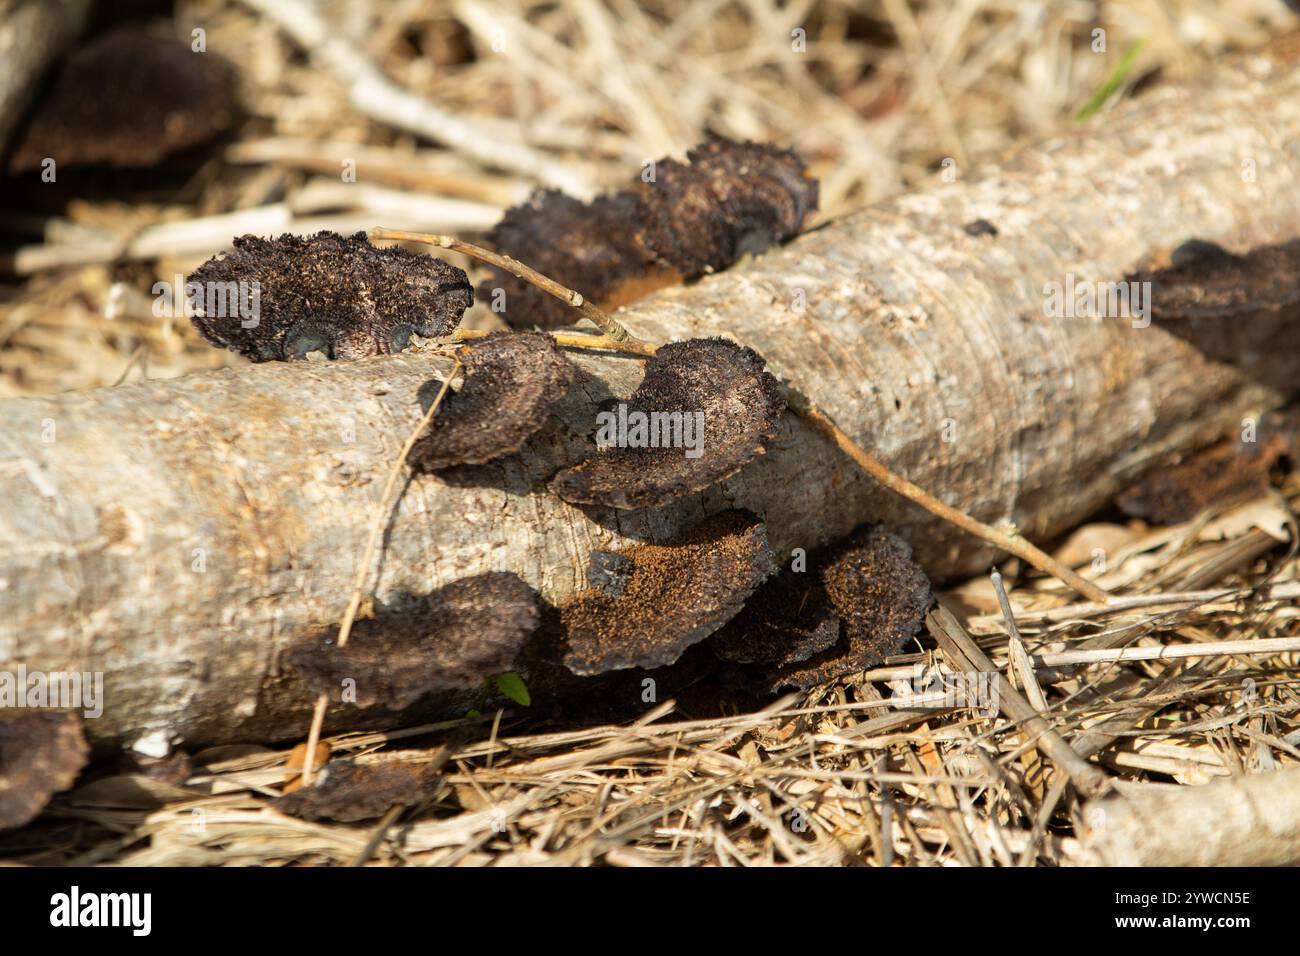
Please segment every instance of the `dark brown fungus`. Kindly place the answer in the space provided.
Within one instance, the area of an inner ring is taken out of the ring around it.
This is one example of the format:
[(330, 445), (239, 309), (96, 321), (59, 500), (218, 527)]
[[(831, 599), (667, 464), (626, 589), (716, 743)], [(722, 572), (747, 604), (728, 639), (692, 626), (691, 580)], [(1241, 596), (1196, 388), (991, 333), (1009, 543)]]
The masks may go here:
[(125, 168), (152, 167), (169, 154), (207, 142), (230, 125), (234, 114), (233, 72), (214, 54), (192, 51), (189, 44), (125, 28), (93, 40), (75, 50), (64, 62), (49, 92), (39, 102), (30, 122), (19, 134), (9, 161), (9, 172), (17, 173), (41, 168), (47, 157), (60, 166), (112, 165)]
[(784, 405), (776, 379), (764, 370), (764, 360), (752, 350), (723, 339), (695, 339), (663, 346), (647, 363), (644, 379), (627, 402), (614, 403), (598, 415), (596, 438), (604, 450), (555, 476), (550, 487), (565, 501), (626, 509), (653, 506), (706, 488), (737, 471), (764, 450), (764, 444), (773, 437)]
[(442, 260), (396, 247), (376, 249), (361, 232), (347, 238), (328, 231), (304, 238), (286, 234), (272, 241), (248, 235), (234, 239), (234, 250), (210, 259), (195, 271), (187, 284), (187, 296), (195, 308), (194, 325), (210, 344), (240, 352), (255, 362), (303, 358), (315, 350), (331, 358), (348, 359), (402, 351), (412, 334), (435, 338), (452, 333), (474, 298), (466, 273)]
[(536, 593), (513, 572), (493, 572), (457, 580), (423, 597), (413, 597), (384, 606), (373, 617), (356, 621), (347, 644), (340, 650), (334, 645), (334, 630), (286, 653), (286, 664), (303, 675), (313, 689), (338, 701), (348, 679), (359, 707), (381, 706), (400, 711), (428, 693), (475, 687), (490, 676), (511, 670), (518, 652), (539, 622)]
[(419, 469), (436, 470), (459, 464), (480, 464), (518, 450), (525, 440), (542, 426), (552, 405), (564, 396), (573, 378), (575, 369), (551, 337), (542, 333), (504, 333), (491, 336), (464, 351), (464, 385), (446, 396), (428, 430), (412, 448), (410, 459)]
[(1281, 457), (1288, 452), (1287, 443), (1280, 434), (1262, 435), (1259, 442), (1247, 446), (1231, 440), (1222, 442), (1174, 466), (1153, 471), (1118, 496), (1115, 503), (1125, 515), (1143, 519), (1156, 524), (1177, 524), (1190, 520), (1208, 506), (1238, 503), (1265, 494), (1270, 486), (1270, 473)]
[(774, 571), (764, 524), (749, 512), (727, 511), (705, 520), (666, 545), (641, 544), (617, 553), (617, 558), (598, 552), (592, 559), (599, 569), (590, 577), (597, 585), (573, 596), (557, 608), (564, 636), (564, 664), (575, 674), (586, 676), (635, 667), (651, 668), (673, 664), (686, 649), (712, 634), (738, 612), (752, 592)]
[(688, 277), (727, 267), (745, 252), (756, 252), (795, 235), (817, 207), (819, 188), (800, 158), (791, 151), (763, 144), (714, 138), (689, 151), (687, 164), (665, 159), (655, 166), (653, 181), (642, 181), (637, 192), (641, 203), (642, 241), (661, 261)]
[[(489, 245), (579, 292), (606, 311), (635, 300), (655, 288), (728, 266), (742, 254), (757, 251), (795, 235), (817, 207), (818, 186), (795, 153), (766, 145), (715, 138), (690, 151), (687, 164), (666, 159), (653, 163), (653, 177), (640, 178), (634, 187), (584, 203), (555, 191), (538, 192), (527, 203), (510, 209), (487, 236)], [(572, 324), (579, 318), (572, 307), (504, 272), (496, 269), (479, 287), (479, 296), (516, 328), (549, 327)]]
[[(617, 307), (622, 285), (650, 271), (654, 259), (640, 244), (636, 234), (638, 206), (634, 197), (623, 194), (602, 196), (587, 204), (552, 189), (534, 194), (527, 203), (511, 208), (485, 238), (491, 247), (524, 263), (565, 286), (578, 291), (602, 308)], [(477, 287), (480, 300), (516, 328), (551, 328), (574, 324), (581, 317), (575, 308), (511, 274), (496, 269)]]
[(46, 805), (54, 793), (71, 787), (87, 762), (89, 750), (82, 731), (80, 716), (74, 712), (54, 710), (0, 707), (0, 830), (23, 826), (36, 817)]
[(394, 806), (408, 806), (416, 803), (430, 794), (441, 774), (441, 768), (405, 760), (392, 759), (362, 764), (346, 761), (331, 762), (322, 768), (314, 783), (280, 797), (272, 803), (275, 809), (286, 814), (308, 820), (326, 819), (346, 823), (378, 818)]
[[(748, 659), (753, 665), (744, 669), (749, 682), (772, 692), (784, 687), (806, 688), (874, 666), (890, 655), (898, 652), (919, 632), (933, 596), (927, 575), (915, 561), (906, 542), (877, 525), (864, 525), (843, 541), (809, 555), (807, 572), (786, 571), (759, 594), (719, 637), (715, 652), (728, 661)], [(822, 648), (831, 632), (830, 616), (838, 623), (838, 640)]]
[(1263, 312), (1274, 312), (1300, 308), (1300, 240), (1260, 247), (1242, 255), (1233, 254), (1212, 243), (1192, 239), (1172, 251), (1170, 267), (1129, 277), (1131, 281), (1151, 283), (1152, 317), (1158, 321), (1174, 319), (1223, 318)]

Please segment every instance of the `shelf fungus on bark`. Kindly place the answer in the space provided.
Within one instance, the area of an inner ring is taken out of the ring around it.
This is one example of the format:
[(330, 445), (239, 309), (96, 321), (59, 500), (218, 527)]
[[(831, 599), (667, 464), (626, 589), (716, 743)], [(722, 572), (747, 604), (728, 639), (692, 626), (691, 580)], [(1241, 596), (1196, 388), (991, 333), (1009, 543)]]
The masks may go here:
[(398, 352), (406, 347), (412, 334), (435, 338), (452, 333), (474, 299), (466, 273), (442, 260), (395, 247), (375, 248), (362, 232), (346, 237), (329, 231), (304, 238), (286, 234), (272, 241), (248, 235), (234, 239), (234, 250), (211, 258), (191, 275), (185, 291), (197, 314), (191, 319), (202, 336), (213, 345), (237, 351), (256, 362), (300, 359), (318, 351), (330, 358), (347, 359)]
[(0, 708), (0, 831), (25, 825), (39, 814), (54, 793), (71, 787), (88, 760), (89, 748), (82, 732), (80, 716), (74, 712), (29, 708)]
[(747, 511), (725, 511), (703, 521), (665, 545), (641, 544), (617, 553), (595, 552), (589, 580), (594, 585), (563, 602), (557, 608), (563, 639), (563, 663), (574, 674), (589, 676), (629, 668), (651, 668), (673, 664), (689, 647), (708, 637), (737, 613), (747, 599), (774, 570), (764, 523)]
[[(511, 208), (486, 237), (489, 245), (579, 292), (606, 311), (619, 307), (657, 288), (724, 268), (746, 253), (755, 252), (796, 235), (818, 206), (818, 184), (795, 153), (771, 146), (716, 137), (691, 150), (686, 163), (664, 158), (646, 168), (654, 174), (638, 179), (632, 187), (584, 203), (556, 191), (538, 192), (522, 205)], [(496, 268), (479, 287), (479, 295), (512, 326), (549, 328), (573, 323), (577, 317), (570, 306)]]
[[(524, 263), (552, 279), (579, 292), (605, 310), (615, 308), (624, 296), (621, 289), (653, 270), (654, 257), (637, 240), (638, 201), (629, 194), (612, 194), (584, 203), (554, 189), (536, 192), (526, 203), (511, 208), (484, 238), (491, 247)], [(579, 315), (570, 305), (507, 272), (495, 268), (478, 287), (479, 299), (516, 328), (552, 328), (573, 324)]]
[(819, 187), (795, 152), (763, 144), (714, 138), (689, 151), (687, 164), (668, 159), (657, 163), (653, 180), (640, 183), (642, 240), (658, 259), (688, 277), (725, 268), (742, 255), (757, 252), (797, 234), (818, 204)]
[(863, 525), (844, 540), (808, 555), (808, 571), (786, 570), (762, 589), (713, 641), (714, 652), (725, 661), (741, 662), (741, 682), (772, 693), (784, 687), (803, 689), (874, 666), (890, 655), (899, 652), (919, 631), (932, 600), (930, 582), (903, 540), (877, 525)]
[(495, 334), (465, 350), (463, 386), (447, 395), (425, 434), (414, 444), (409, 458), (417, 469), (433, 471), (460, 464), (481, 464), (517, 451), (545, 422), (552, 406), (564, 396), (575, 375), (574, 367), (549, 335), (535, 332)]
[(313, 785), (299, 789), (280, 797), (273, 802), (273, 807), (280, 812), (306, 820), (326, 819), (346, 823), (378, 818), (395, 806), (410, 806), (430, 794), (442, 771), (427, 764), (397, 759), (362, 764), (350, 761), (334, 761), (322, 768)]
[(626, 402), (614, 402), (598, 415), (597, 444), (605, 447), (591, 458), (558, 473), (550, 485), (566, 502), (629, 509), (653, 506), (705, 489), (737, 471), (762, 452), (775, 433), (784, 405), (776, 379), (764, 369), (763, 359), (752, 350), (721, 338), (688, 340), (663, 346), (647, 363), (643, 381)]
[(1257, 442), (1245, 444), (1232, 440), (1221, 442), (1173, 466), (1152, 471), (1117, 496), (1115, 503), (1126, 516), (1140, 518), (1155, 524), (1170, 525), (1190, 521), (1208, 507), (1222, 508), (1265, 495), (1271, 486), (1272, 474), (1292, 452), (1284, 436), (1278, 432), (1261, 432)]
[(334, 630), (286, 653), (286, 664), (301, 674), (312, 688), (336, 701), (347, 680), (354, 693), (353, 702), (362, 708), (381, 704), (391, 710), (401, 710), (427, 694), (476, 687), (487, 678), (512, 669), (519, 650), (538, 625), (539, 613), (535, 591), (511, 572), (492, 572), (460, 579), (422, 597), (413, 597), (384, 606), (373, 617), (356, 621), (347, 644), (341, 650), (334, 645)]
[(209, 141), (231, 125), (235, 108), (233, 71), (214, 54), (192, 52), (189, 44), (125, 27), (91, 41), (75, 50), (64, 62), (49, 92), (41, 99), (26, 127), (19, 133), (9, 161), (9, 172), (17, 173), (40, 169), (49, 158), (59, 166), (110, 165), (123, 168), (155, 167), (165, 156)]
[(1255, 313), (1300, 310), (1300, 240), (1259, 247), (1239, 256), (1205, 240), (1190, 240), (1176, 248), (1171, 255), (1171, 266), (1130, 276), (1132, 282), (1150, 282), (1152, 316), (1156, 321), (1239, 317)]

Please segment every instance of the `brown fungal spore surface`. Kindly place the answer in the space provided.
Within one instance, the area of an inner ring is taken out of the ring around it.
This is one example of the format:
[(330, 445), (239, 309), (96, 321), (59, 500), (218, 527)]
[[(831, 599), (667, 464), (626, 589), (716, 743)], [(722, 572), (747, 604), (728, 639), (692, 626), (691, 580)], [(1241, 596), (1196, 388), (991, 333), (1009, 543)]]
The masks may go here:
[[(554, 190), (537, 192), (524, 204), (511, 208), (485, 238), (495, 250), (527, 264), (607, 310), (625, 304), (660, 286), (727, 267), (745, 252), (757, 252), (797, 234), (817, 207), (819, 186), (797, 155), (786, 149), (716, 137), (691, 150), (685, 163), (667, 159), (656, 161), (652, 179), (639, 179), (634, 186), (585, 203)], [(574, 308), (504, 271), (495, 268), (479, 288), (479, 296), (515, 328), (551, 328), (576, 322)]]
[(80, 716), (73, 712), (32, 708), (0, 708), (0, 831), (25, 825), (39, 814), (54, 793), (71, 787), (88, 760), (89, 749), (82, 730)]
[(687, 164), (665, 159), (656, 165), (653, 181), (640, 183), (638, 192), (643, 243), (661, 260), (685, 276), (694, 276), (724, 268), (746, 252), (757, 252), (795, 235), (818, 206), (818, 182), (809, 176), (803, 161), (794, 152), (765, 144), (714, 138), (689, 151)]
[(1270, 487), (1271, 470), (1289, 450), (1283, 435), (1261, 435), (1258, 443), (1243, 445), (1234, 440), (1222, 442), (1176, 465), (1151, 472), (1117, 496), (1116, 504), (1125, 515), (1164, 525), (1177, 524), (1191, 520), (1209, 506), (1225, 506), (1264, 495)]
[(458, 390), (447, 395), (425, 434), (414, 445), (409, 459), (420, 469), (435, 470), (462, 464), (481, 464), (515, 451), (543, 425), (552, 406), (564, 396), (575, 375), (575, 368), (550, 336), (539, 332), (497, 333), (463, 351), (464, 383)]
[(330, 358), (347, 359), (400, 352), (413, 334), (434, 338), (452, 333), (473, 301), (473, 292), (465, 272), (441, 260), (396, 247), (376, 249), (362, 232), (346, 237), (329, 231), (303, 238), (287, 234), (273, 240), (246, 235), (235, 239), (233, 250), (208, 260), (190, 276), (186, 292), (197, 313), (191, 320), (202, 336), (213, 345), (237, 351), (256, 362), (300, 359), (315, 351)]
[[(654, 259), (640, 244), (637, 235), (638, 202), (629, 194), (610, 194), (585, 203), (552, 189), (535, 193), (528, 202), (510, 209), (485, 238), (496, 251), (514, 258), (602, 306), (614, 297), (622, 284), (648, 271)], [(551, 328), (574, 324), (581, 316), (572, 306), (505, 271), (494, 268), (478, 288), (479, 298), (515, 328)]]
[(418, 802), (430, 793), (442, 772), (423, 763), (393, 759), (362, 764), (348, 761), (333, 762), (323, 767), (313, 785), (296, 790), (275, 800), (272, 806), (280, 812), (306, 820), (331, 820), (343, 823), (379, 818), (393, 806), (408, 806)]
[[(662, 346), (648, 362), (642, 382), (620, 410), (617, 403), (596, 423), (608, 434), (617, 435), (618, 443), (557, 474), (550, 486), (565, 501), (625, 509), (653, 506), (705, 489), (737, 471), (762, 452), (775, 433), (784, 405), (777, 380), (764, 369), (764, 360), (753, 350), (721, 338), (689, 340)], [(698, 432), (702, 423), (702, 443), (687, 430)], [(645, 423), (638, 432), (636, 422)]]
[(1157, 320), (1224, 318), (1262, 312), (1300, 309), (1300, 240), (1259, 247), (1239, 256), (1207, 242), (1195, 240), (1184, 244), (1174, 251), (1170, 267), (1129, 277), (1134, 281), (1151, 283), (1152, 316)]
[(19, 134), (9, 161), (10, 173), (39, 169), (48, 157), (61, 166), (111, 165), (124, 168), (152, 167), (169, 154), (209, 141), (231, 124), (234, 112), (233, 72), (216, 55), (191, 51), (189, 44), (173, 39), (156, 37), (133, 28), (122, 28), (92, 40), (73, 51), (63, 64), (50, 91), (41, 99), (29, 123)]
[[(933, 599), (929, 578), (915, 561), (906, 542), (878, 525), (864, 525), (840, 542), (809, 555), (807, 572), (786, 572), (731, 623), (715, 651), (726, 660), (751, 659), (742, 676), (746, 682), (771, 692), (787, 686), (803, 689), (872, 667), (899, 651), (919, 632)], [(838, 640), (821, 650), (816, 646), (826, 640), (828, 610), (838, 622)], [(779, 641), (782, 632), (789, 635), (787, 645)], [(803, 575), (809, 579), (802, 586), (797, 580)]]
[(303, 675), (313, 689), (336, 700), (344, 680), (355, 680), (355, 703), (362, 707), (381, 705), (399, 711), (429, 693), (474, 688), (491, 676), (513, 669), (517, 653), (538, 625), (539, 613), (536, 592), (512, 572), (491, 572), (457, 580), (425, 596), (385, 606), (375, 616), (355, 622), (348, 642), (341, 650), (334, 644), (334, 630), (286, 653), (286, 664)]
[[(726, 511), (707, 519), (666, 545), (642, 544), (616, 553), (625, 561), (604, 561), (596, 586), (575, 595), (557, 607), (565, 646), (563, 662), (572, 673), (586, 676), (635, 667), (650, 668), (673, 664), (686, 649), (714, 633), (741, 609), (747, 599), (774, 570), (764, 524), (750, 512)], [(613, 584), (606, 579), (614, 567)]]

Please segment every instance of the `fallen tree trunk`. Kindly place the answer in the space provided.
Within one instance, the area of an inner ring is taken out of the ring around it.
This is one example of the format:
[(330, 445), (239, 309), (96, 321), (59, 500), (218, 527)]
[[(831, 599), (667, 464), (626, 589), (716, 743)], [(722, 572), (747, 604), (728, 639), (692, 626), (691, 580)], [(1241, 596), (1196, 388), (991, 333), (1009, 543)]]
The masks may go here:
[(1154, 786), (1127, 789), (1084, 804), (1079, 853), (1071, 860), (1077, 865), (1139, 867), (1209, 867), (1292, 866), (1300, 862), (1300, 767), (1219, 780), (1200, 787)]
[[(1300, 221), (1300, 73), (1259, 55), (1225, 68), (1207, 84), (1159, 90), (1125, 109), (1016, 157), (982, 178), (943, 184), (826, 225), (779, 250), (694, 285), (659, 292), (623, 315), (632, 331), (655, 342), (724, 333), (759, 350), (776, 374), (807, 393), (856, 439), (904, 474), (983, 521), (1012, 521), (1030, 538), (1043, 539), (1080, 521), (1162, 455), (1200, 445), (1280, 399), (1232, 366), (1208, 361), (1186, 342), (1154, 326), (1044, 314), (1045, 283), (1117, 281), (1159, 251), (1195, 235), (1239, 248), (1288, 237)], [(440, 360), (410, 354), (348, 363), (263, 365), (83, 393), (0, 402), (0, 670), (104, 671), (106, 701), (86, 734), (101, 746), (161, 731), (192, 743), (302, 736), (313, 697), (280, 673), (283, 649), (317, 629), (336, 624), (343, 612), (387, 470), (422, 410), (416, 396)], [(975, 572), (995, 557), (988, 548), (876, 486), (808, 427), (789, 416), (768, 455), (705, 494), (646, 512), (613, 513), (571, 508), (546, 490), (543, 479), (587, 450), (597, 400), (630, 393), (641, 373), (633, 359), (574, 355), (582, 374), (551, 425), (511, 459), (445, 480), (421, 476), (407, 485), (388, 526), (373, 591), (378, 601), (488, 570), (513, 570), (552, 600), (581, 587), (590, 550), (669, 533), (725, 507), (748, 507), (765, 517), (775, 549), (813, 548), (868, 520), (884, 522), (913, 542), (922, 561), (938, 577)], [(333, 715), (355, 727), (355, 709)], [(997, 232), (964, 227), (982, 218)]]

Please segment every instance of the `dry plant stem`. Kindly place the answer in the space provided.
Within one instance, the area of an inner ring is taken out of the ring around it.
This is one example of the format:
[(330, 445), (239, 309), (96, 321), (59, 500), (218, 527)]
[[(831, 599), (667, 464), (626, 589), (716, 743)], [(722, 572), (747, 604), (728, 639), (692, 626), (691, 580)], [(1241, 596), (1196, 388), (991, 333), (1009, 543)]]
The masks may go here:
[(1075, 787), (1086, 796), (1099, 796), (1110, 788), (1110, 781), (1102, 770), (1083, 759), (1010, 683), (969, 636), (951, 612), (940, 607), (927, 615), (927, 627), (954, 668), (963, 673), (992, 674), (997, 682), (1000, 712), (1009, 720), (1023, 726), (1024, 730), (1034, 736), (1034, 745), (1068, 775)]
[(370, 238), (418, 242), (451, 250), (487, 263), (508, 272), (576, 308), (607, 336), (625, 350), (647, 355), (653, 355), (656, 347), (629, 334), (622, 324), (605, 313), (589, 301), (580, 293), (570, 289), (516, 260), (451, 236), (394, 230), (380, 227), (371, 230)]
[[(620, 352), (643, 356), (650, 354), (638, 346), (628, 347), (627, 341), (619, 342), (607, 336), (556, 331), (547, 333), (559, 346), (590, 350)], [(487, 330), (456, 329), (450, 337), (450, 341), (456, 343), (481, 340), (494, 333)]]
[(941, 501), (907, 479), (891, 471), (850, 438), (823, 412), (804, 396), (787, 388), (787, 405), (831, 441), (880, 484), (954, 525), (1020, 558), (1039, 570), (1058, 579), (1091, 601), (1106, 605), (1110, 598), (1106, 591), (1084, 578), (1023, 538), (1009, 535), (977, 520)]
[[(426, 413), (407, 437), (390, 471), (379, 501), (347, 609), (341, 621), (336, 642), (336, 649), (345, 648), (362, 601), (366, 581), (374, 554), (391, 502), (391, 498), (410, 450), (434, 417), (461, 365), (459, 356), (455, 356), (453, 365)], [(319, 739), (328, 704), (327, 696), (323, 693), (316, 701), (308, 737), (308, 748), (304, 760), (302, 779), (304, 786), (310, 785), (315, 744)]]

